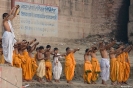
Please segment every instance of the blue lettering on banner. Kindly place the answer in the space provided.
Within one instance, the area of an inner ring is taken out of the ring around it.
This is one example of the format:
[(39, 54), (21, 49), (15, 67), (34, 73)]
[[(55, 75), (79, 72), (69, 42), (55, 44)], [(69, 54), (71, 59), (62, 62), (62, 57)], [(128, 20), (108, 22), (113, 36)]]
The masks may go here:
[(21, 33), (25, 34), (26, 32), (28, 36), (29, 35), (36, 36), (42, 36), (40, 37), (45, 36), (54, 36), (54, 37), (58, 35), (57, 32), (58, 34), (58, 7), (56, 7), (44, 5), (35, 4), (23, 2), (15, 1), (16, 6), (17, 5), (20, 5), (20, 25)]

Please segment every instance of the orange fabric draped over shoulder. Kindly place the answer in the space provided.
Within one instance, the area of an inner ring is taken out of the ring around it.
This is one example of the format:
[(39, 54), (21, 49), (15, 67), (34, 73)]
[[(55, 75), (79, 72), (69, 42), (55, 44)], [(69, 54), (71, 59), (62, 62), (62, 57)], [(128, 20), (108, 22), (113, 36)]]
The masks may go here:
[(91, 58), (92, 70), (92, 81), (95, 82), (98, 78), (100, 71), (101, 71), (99, 62), (98, 62), (97, 58)]
[(92, 75), (92, 65), (90, 61), (85, 61), (84, 64), (84, 71), (83, 78), (85, 82), (90, 83), (91, 83)]
[(49, 60), (45, 60), (45, 68), (46, 66), (45, 71), (45, 76), (47, 80), (52, 80), (52, 64), (50, 60), (49, 58)]
[(75, 63), (74, 53), (72, 51), (71, 53), (65, 56), (65, 73), (66, 79), (67, 81), (71, 81), (73, 79), (74, 73), (76, 62)]
[(118, 72), (119, 68), (118, 67), (119, 65), (117, 64), (119, 64), (116, 58), (112, 58), (111, 60), (110, 58), (110, 78), (112, 82), (118, 81), (117, 80), (118, 76)]
[(13, 66), (19, 68), (21, 68), (21, 59), (17, 56), (19, 55), (15, 53), (15, 50), (13, 53)]
[(0, 54), (0, 64), (5, 64), (5, 61), (3, 53), (1, 56)]

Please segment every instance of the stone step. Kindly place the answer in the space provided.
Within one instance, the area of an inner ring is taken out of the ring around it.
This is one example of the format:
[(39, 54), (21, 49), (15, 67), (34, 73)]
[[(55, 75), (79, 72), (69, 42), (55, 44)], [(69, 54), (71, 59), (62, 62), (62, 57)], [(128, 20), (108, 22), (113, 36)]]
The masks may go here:
[(60, 81), (60, 83), (56, 83), (54, 82), (50, 83), (44, 82), (46, 83), (32, 82), (23, 82), (23, 86), (25, 85), (29, 85), (29, 86), (25, 88), (133, 88), (133, 83), (132, 85), (133, 80), (129, 79), (128, 81), (129, 85), (120, 85), (114, 86), (110, 85), (110, 81), (107, 82), (107, 85), (103, 85), (99, 83), (101, 82), (99, 82), (96, 84), (84, 84), (82, 80), (82, 82), (80, 81), (73, 81), (72, 80), (73, 84), (69, 84), (65, 82), (67, 81)]

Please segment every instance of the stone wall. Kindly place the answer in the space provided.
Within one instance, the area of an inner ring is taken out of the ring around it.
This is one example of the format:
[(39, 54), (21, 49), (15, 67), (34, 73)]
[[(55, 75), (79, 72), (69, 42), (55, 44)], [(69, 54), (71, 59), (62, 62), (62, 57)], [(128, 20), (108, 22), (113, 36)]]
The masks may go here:
[(128, 40), (133, 43), (133, 0), (130, 0), (129, 15), (129, 19), (128, 28)]
[(98, 34), (98, 33), (102, 34), (106, 33), (104, 34), (111, 33), (113, 38), (114, 35), (117, 39), (117, 40), (126, 41), (127, 39), (127, 30), (128, 16), (129, 0), (93, 0), (92, 5), (91, 22), (91, 30), (94, 30), (90, 32), (92, 33), (90, 34)]
[[(37, 38), (43, 42), (45, 42), (43, 40), (50, 42), (58, 41), (64, 39), (79, 39), (87, 37), (89, 35), (101, 34), (105, 34), (112, 33), (112, 35), (120, 39), (118, 40), (127, 40), (127, 26), (128, 16), (126, 16), (128, 12), (128, 4), (129, 0), (19, 0), (22, 1), (31, 2), (35, 3), (51, 5), (60, 7), (59, 8), (59, 12), (58, 27), (58, 37), (54, 38), (53, 37), (43, 38), (39, 37)], [(20, 40), (24, 38), (30, 39), (32, 37), (22, 36), (21, 36), (19, 25), (20, 25), (19, 20), (19, 16), (18, 16), (14, 19), (13, 23), (15, 31), (15, 33), (18, 39)], [(9, 0), (0, 0), (0, 15), (3, 16), (1, 15), (5, 12), (9, 12), (11, 1)], [(0, 23), (2, 24), (2, 17), (0, 17)], [(2, 36), (2, 31), (1, 29), (0, 32), (0, 36)], [(2, 25), (0, 27), (2, 30)], [(120, 9), (124, 8), (123, 9), (123, 10)], [(120, 19), (125, 19), (123, 20)]]

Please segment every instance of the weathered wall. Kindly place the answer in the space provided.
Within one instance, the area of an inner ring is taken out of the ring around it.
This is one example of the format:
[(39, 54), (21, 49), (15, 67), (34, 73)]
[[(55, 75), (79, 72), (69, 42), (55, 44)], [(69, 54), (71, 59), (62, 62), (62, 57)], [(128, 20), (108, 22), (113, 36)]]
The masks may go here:
[(93, 0), (92, 4), (91, 23), (91, 30), (94, 30), (90, 32), (92, 33), (90, 34), (95, 34), (100, 33), (100, 34), (104, 33), (102, 34), (111, 33), (113, 38), (114, 35), (120, 42), (120, 40), (127, 41), (127, 30), (128, 16), (129, 0)]
[[(128, 11), (128, 2), (126, 2), (130, 0), (19, 0), (22, 1), (31, 2), (45, 4), (56, 6), (60, 7), (59, 8), (58, 30), (58, 37), (56, 38), (50, 37), (46, 38), (37, 38), (43, 42), (42, 40), (49, 41), (59, 41), (60, 38), (61, 40), (66, 38), (71, 39), (77, 39), (87, 37), (88, 35), (101, 34), (106, 34), (111, 33), (118, 38), (120, 39), (118, 40), (127, 40), (127, 25), (128, 17), (126, 16)], [(10, 5), (10, 0), (0, 0), (0, 14), (1, 16), (3, 12), (8, 12), (11, 6)], [(15, 35), (16, 34), (18, 39), (22, 39), (25, 38), (29, 39), (29, 37), (25, 36), (21, 36), (21, 34), (19, 30), (19, 17), (16, 17), (13, 23), (15, 31)], [(0, 17), (0, 22), (2, 22), (2, 17)], [(2, 29), (2, 25), (0, 28)], [(2, 31), (0, 31), (1, 33), (2, 35)], [(120, 9), (125, 8), (122, 10)], [(123, 19), (125, 20), (120, 20)], [(32, 37), (34, 37), (33, 35)]]
[(129, 15), (129, 19), (128, 28), (128, 40), (133, 43), (133, 0), (130, 0)]

